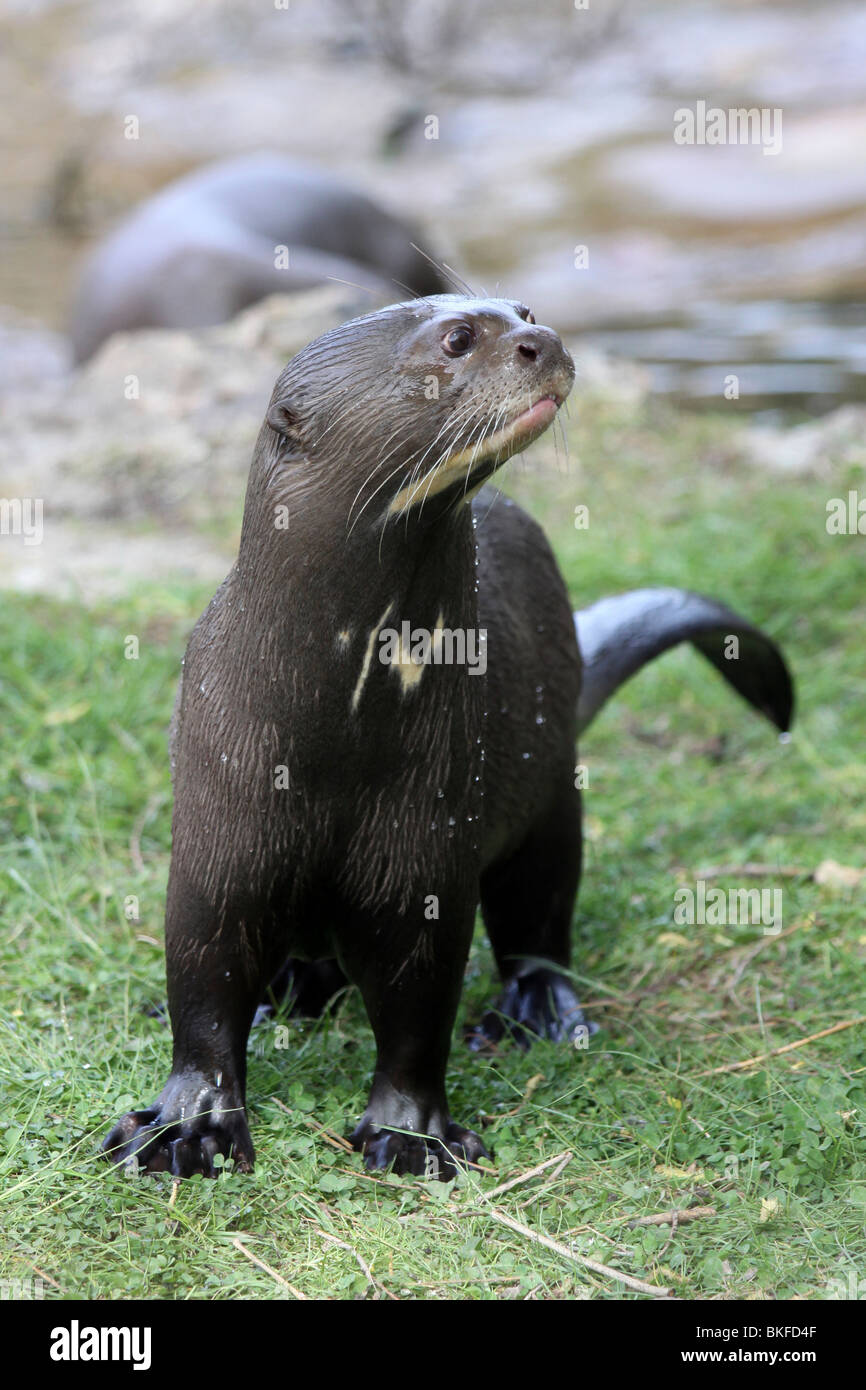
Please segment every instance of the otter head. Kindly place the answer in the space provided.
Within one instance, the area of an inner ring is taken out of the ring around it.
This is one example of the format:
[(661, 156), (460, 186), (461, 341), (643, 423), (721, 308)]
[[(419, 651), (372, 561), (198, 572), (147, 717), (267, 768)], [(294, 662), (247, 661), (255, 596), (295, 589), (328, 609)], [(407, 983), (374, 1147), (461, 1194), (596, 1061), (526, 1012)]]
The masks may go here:
[(555, 331), (537, 324), (527, 306), (515, 301), (440, 295), (398, 304), (347, 323), (322, 336), (292, 359), (276, 384), (267, 418), (280, 457), (296, 465), (309, 484), (311, 472), (326, 476), (330, 494), (345, 503), (347, 523), (354, 525), (365, 515), (372, 525), (391, 515), (435, 518), (473, 493), (507, 458), (523, 449), (549, 426), (573, 385), (574, 364)]

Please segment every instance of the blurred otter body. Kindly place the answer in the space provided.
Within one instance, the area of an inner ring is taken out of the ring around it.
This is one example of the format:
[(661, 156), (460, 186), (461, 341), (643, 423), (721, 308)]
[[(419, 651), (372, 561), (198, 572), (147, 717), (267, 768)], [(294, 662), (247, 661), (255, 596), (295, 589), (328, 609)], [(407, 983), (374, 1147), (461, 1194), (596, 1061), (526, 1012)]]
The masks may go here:
[[(420, 295), (448, 290), (444, 277), (411, 244), (420, 244), (418, 232), (362, 194), (328, 174), (277, 155), (250, 155), (208, 166), (175, 181), (139, 207), (99, 244), (84, 268), (72, 310), (70, 332), (76, 363), (86, 360), (114, 332), (153, 328), (194, 328), (225, 322), (245, 307), (270, 294), (297, 291), (332, 280), (347, 281), (373, 291), (385, 300), (393, 298), (395, 286)], [(287, 265), (281, 262), (279, 247), (288, 247)]]
[[(334, 329), (296, 355), (277, 382), (251, 467), (238, 561), (192, 632), (172, 734), (175, 804), (166, 925), (169, 1003), (174, 1031), (173, 1074), (153, 1107), (124, 1116), (105, 1141), (115, 1158), (178, 1174), (213, 1173), (216, 1152), (250, 1168), (254, 1153), (245, 1115), (245, 1045), (256, 1005), (287, 960), (293, 994), (323, 1001), (344, 974), (360, 988), (376, 1039), (378, 1059), (369, 1102), (352, 1138), (369, 1165), (446, 1177), (486, 1152), (479, 1137), (450, 1118), (444, 1073), (479, 900), (505, 988), (476, 1038), (493, 1040), (508, 1028), (567, 1040), (584, 1021), (566, 977), (581, 852), (580, 805), (573, 774), (575, 735), (613, 688), (601, 670), (589, 684), (590, 702), (581, 710), (581, 660), (568, 595), (542, 531), (516, 504), (496, 500), (482, 485), (501, 464), (549, 426), (572, 384), (574, 367), (558, 336), (514, 302), (441, 296), (390, 307)], [(773, 644), (713, 601), (654, 597), (653, 640), (635, 619), (641, 602), (625, 604), (627, 650), (616, 663), (616, 683), (683, 635), (705, 643), (712, 658), (725, 633), (742, 632), (750, 675), (720, 669), (756, 704), (782, 723), (791, 709), (787, 672)], [(589, 668), (610, 663), (620, 610), (586, 615)], [(460, 633), (486, 661), (428, 660), (447, 634)], [(431, 639), (408, 652), (404, 626)]]

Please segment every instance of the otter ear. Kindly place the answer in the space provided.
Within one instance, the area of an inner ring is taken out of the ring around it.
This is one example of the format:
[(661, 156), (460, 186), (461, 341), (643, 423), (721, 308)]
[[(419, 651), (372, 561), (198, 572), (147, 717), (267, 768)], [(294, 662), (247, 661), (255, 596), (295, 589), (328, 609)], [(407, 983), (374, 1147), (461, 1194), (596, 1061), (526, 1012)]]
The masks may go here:
[(276, 433), (285, 437), (293, 437), (298, 421), (298, 415), (287, 401), (275, 401), (269, 406), (266, 417), (268, 424)]

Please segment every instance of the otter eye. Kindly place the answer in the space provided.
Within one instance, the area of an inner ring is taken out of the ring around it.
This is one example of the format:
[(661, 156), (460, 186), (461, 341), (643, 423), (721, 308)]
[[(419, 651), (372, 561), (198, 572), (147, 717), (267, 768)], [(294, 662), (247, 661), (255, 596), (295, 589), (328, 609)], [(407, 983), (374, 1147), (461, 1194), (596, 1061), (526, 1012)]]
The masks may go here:
[(475, 334), (468, 325), (462, 324), (451, 330), (443, 337), (442, 344), (444, 350), (448, 355), (457, 356), (465, 354), (475, 344)]
[(534, 315), (528, 307), (524, 305), (519, 305), (516, 310), (519, 317), (529, 324), (535, 324), (536, 320)]

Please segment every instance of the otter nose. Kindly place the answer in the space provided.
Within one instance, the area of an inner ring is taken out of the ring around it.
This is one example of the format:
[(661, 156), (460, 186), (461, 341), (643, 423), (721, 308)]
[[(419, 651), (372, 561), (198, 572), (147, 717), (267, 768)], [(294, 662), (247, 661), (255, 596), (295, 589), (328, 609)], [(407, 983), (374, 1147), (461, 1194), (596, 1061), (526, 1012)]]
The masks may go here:
[(535, 368), (536, 373), (547, 375), (560, 381), (560, 388), (563, 394), (567, 394), (574, 377), (574, 365), (557, 332), (542, 325), (531, 325), (521, 324), (520, 329), (515, 332), (514, 355), (521, 366)]
[(543, 368), (551, 367), (561, 359), (564, 351), (558, 335), (552, 330), (540, 325), (522, 325), (516, 334), (516, 354), (523, 362), (537, 364)]
[(518, 356), (529, 362), (535, 363), (541, 357), (544, 345), (538, 332), (534, 329), (522, 331), (516, 349)]

